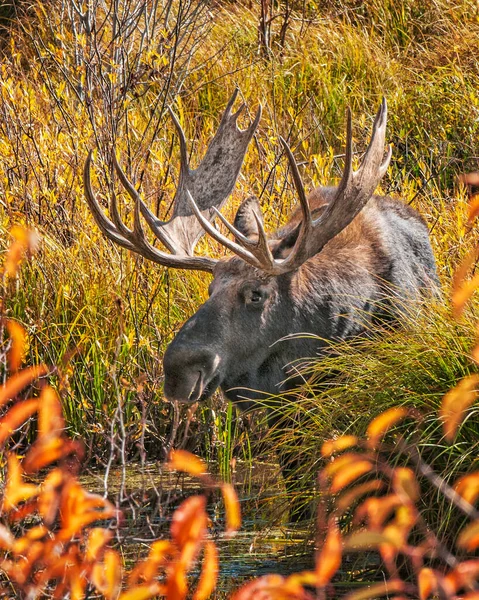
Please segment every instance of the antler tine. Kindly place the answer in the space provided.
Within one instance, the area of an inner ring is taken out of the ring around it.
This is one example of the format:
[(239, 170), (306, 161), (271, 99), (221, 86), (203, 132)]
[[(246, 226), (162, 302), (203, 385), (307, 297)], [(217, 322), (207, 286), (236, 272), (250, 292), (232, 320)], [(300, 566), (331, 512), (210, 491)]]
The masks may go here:
[(147, 222), (151, 230), (158, 239), (166, 246), (168, 250), (174, 254), (180, 254), (170, 238), (165, 233), (161, 226), (165, 224), (154, 216), (154, 215), (142, 200), (140, 195), (128, 178), (119, 163), (115, 151), (113, 151), (113, 163), (121, 183), (136, 205), (137, 203), (141, 212), (141, 213)]
[[(384, 97), (376, 115), (373, 126), (373, 130), (370, 143), (363, 158), (358, 171), (354, 174), (356, 178), (361, 179), (372, 180), (370, 186), (376, 181), (375, 188), (380, 178), (380, 174), (382, 171), (384, 151), (385, 137), (387, 118), (387, 107), (386, 100)], [(388, 163), (386, 158), (386, 170)]]
[(101, 231), (112, 241), (130, 250), (134, 250), (133, 244), (120, 233), (115, 226), (105, 215), (93, 191), (91, 184), (91, 165), (93, 152), (90, 151), (85, 162), (83, 176), (85, 192), (85, 196), (90, 209), (97, 224)]
[(140, 214), (144, 216), (142, 207), (146, 208), (138, 193), (129, 181), (114, 156), (115, 169), (128, 193), (135, 201), (133, 230), (128, 229), (121, 221), (116, 203), (116, 199), (112, 200), (114, 219), (122, 224), (117, 226), (106, 217), (92, 189), (91, 182), (91, 172), (92, 152), (90, 151), (85, 162), (83, 175), (86, 200), (97, 224), (102, 232), (112, 241), (153, 261), (165, 266), (174, 268), (198, 270), (212, 272), (218, 261), (207, 257), (203, 257), (169, 254), (161, 251), (152, 246), (146, 237), (141, 223)]
[(351, 109), (347, 106), (346, 115), (347, 119), (346, 134), (345, 161), (344, 171), (337, 189), (335, 199), (339, 197), (350, 184), (353, 176), (353, 169), (352, 162), (353, 152), (352, 143), (353, 139), (352, 132), (352, 118)]
[(262, 270), (262, 265), (254, 255), (240, 245), (227, 238), (220, 232), (206, 219), (205, 219), (188, 189), (187, 192), (187, 196), (196, 217), (204, 229), (210, 236), (228, 249), (235, 253), (239, 257), (253, 266)]
[(286, 143), (282, 140), (291, 167), (303, 214), (303, 219), (296, 242), (290, 254), (283, 261), (275, 260), (274, 274), (286, 273), (297, 268), (309, 258), (317, 253), (333, 238), (338, 234), (351, 222), (367, 203), (387, 168), (391, 157), (391, 147), (383, 160), (384, 151), (387, 111), (386, 101), (384, 98), (375, 118), (371, 140), (358, 170), (354, 172), (352, 168), (352, 123), (350, 110), (347, 111), (347, 126), (345, 168), (341, 180), (334, 197), (321, 215), (316, 220), (312, 220), (296, 162)]
[(168, 110), (176, 129), (179, 138), (180, 146), (180, 168), (189, 170), (188, 163), (188, 154), (185, 134), (183, 129), (178, 119), (173, 111), (169, 105)]
[(300, 201), (301, 208), (303, 215), (303, 226), (309, 229), (309, 228), (312, 223), (312, 218), (310, 209), (301, 176), (299, 172), (298, 166), (289, 146), (285, 140), (280, 135), (280, 141), (286, 154), (292, 171), (294, 184)]
[(253, 215), (258, 228), (258, 240), (251, 239), (245, 236), (236, 228), (216, 209), (215, 210), (216, 215), (233, 235), (242, 246), (250, 251), (261, 264), (263, 270), (269, 271), (274, 266), (274, 258), (269, 248), (267, 236), (262, 223), (261, 219), (257, 214), (255, 210), (253, 210)]
[(109, 208), (112, 220), (116, 227), (123, 236), (127, 238), (132, 232), (123, 222), (121, 219), (118, 207), (117, 199), (116, 194), (113, 189), (111, 192), (111, 200)]

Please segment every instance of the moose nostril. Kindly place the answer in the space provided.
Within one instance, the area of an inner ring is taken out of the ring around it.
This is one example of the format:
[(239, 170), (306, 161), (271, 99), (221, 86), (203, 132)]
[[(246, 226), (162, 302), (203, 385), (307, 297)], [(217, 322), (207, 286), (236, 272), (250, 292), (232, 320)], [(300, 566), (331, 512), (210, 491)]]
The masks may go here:
[(221, 358), (218, 354), (210, 352), (196, 352), (191, 348), (186, 348), (173, 342), (168, 348), (165, 354), (163, 363), (165, 376), (164, 393), (169, 400), (192, 403), (198, 401), (204, 393), (209, 383), (217, 377), (218, 368), (221, 362)]

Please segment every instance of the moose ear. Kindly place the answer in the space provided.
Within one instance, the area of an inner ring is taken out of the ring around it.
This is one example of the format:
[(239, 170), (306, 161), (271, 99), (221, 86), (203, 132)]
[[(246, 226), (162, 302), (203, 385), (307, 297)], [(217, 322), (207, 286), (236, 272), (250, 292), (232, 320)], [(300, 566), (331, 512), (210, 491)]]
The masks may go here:
[(250, 196), (242, 202), (237, 211), (234, 222), (234, 227), (240, 231), (244, 235), (249, 238), (254, 237), (258, 235), (258, 227), (253, 212), (255, 212), (263, 224), (263, 218), (262, 213), (258, 199), (254, 196)]

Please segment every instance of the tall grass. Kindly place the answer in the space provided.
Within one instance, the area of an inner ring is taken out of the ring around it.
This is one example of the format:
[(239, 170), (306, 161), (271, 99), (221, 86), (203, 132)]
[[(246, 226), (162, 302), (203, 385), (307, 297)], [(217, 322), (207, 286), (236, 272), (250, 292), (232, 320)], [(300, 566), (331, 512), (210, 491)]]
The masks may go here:
[[(266, 223), (271, 229), (283, 222), (296, 202), (277, 138), (287, 136), (302, 167), (305, 181), (315, 185), (336, 182), (341, 174), (346, 105), (353, 108), (356, 151), (364, 150), (371, 121), (381, 97), (387, 96), (390, 112), (388, 138), (394, 143), (394, 161), (382, 185), (382, 191), (400, 196), (420, 210), (432, 230), (432, 240), (446, 294), (453, 268), (477, 236), (466, 231), (463, 196), (455, 187), (456, 173), (475, 167), (478, 106), (477, 80), (479, 63), (475, 51), (479, 41), (475, 4), (467, 0), (451, 5), (445, 0), (418, 4), (410, 0), (387, 3), (373, 0), (360, 4), (342, 1), (300, 5), (289, 22), (283, 48), (275, 45), (281, 20), (273, 21), (271, 55), (259, 54), (257, 33), (259, 6), (255, 3), (216, 3), (196, 38), (192, 29), (194, 52), (185, 49), (188, 62), (175, 63), (166, 42), (160, 57), (138, 53), (140, 65), (165, 58), (173, 84), (165, 91), (163, 76), (145, 70), (136, 85), (123, 92), (120, 83), (111, 83), (120, 103), (115, 136), (117, 150), (132, 178), (141, 179), (143, 196), (164, 215), (177, 180), (179, 160), (172, 125), (160, 109), (171, 102), (187, 133), (194, 163), (202, 156), (232, 89), (238, 85), (252, 115), (259, 101), (264, 105), (263, 119), (248, 154), (228, 212), (248, 193), (257, 193), (266, 209)], [(31, 337), (30, 354), (35, 361), (61, 364), (76, 347), (71, 371), (63, 381), (63, 399), (71, 433), (86, 438), (91, 458), (102, 459), (109, 451), (108, 435), (118, 406), (124, 411), (128, 453), (138, 456), (138, 441), (143, 439), (149, 457), (161, 455), (171, 433), (172, 409), (162, 398), (162, 353), (180, 325), (206, 297), (206, 287), (203, 274), (171, 272), (111, 246), (97, 230), (83, 200), (81, 169), (87, 151), (98, 143), (104, 151), (113, 131), (99, 89), (92, 96), (93, 108), (85, 106), (67, 77), (76, 73), (78, 52), (85, 42), (68, 25), (61, 2), (55, 11), (51, 2), (14, 25), (4, 44), (0, 93), (0, 184), (2, 232), (17, 219), (38, 226), (45, 240), (38, 260), (24, 271), (7, 310), (27, 326)], [(373, 414), (400, 400), (425, 406), (434, 401), (467, 370), (467, 325), (455, 325), (445, 312), (436, 311), (421, 331), (410, 325), (377, 341), (365, 340), (337, 356), (310, 364), (307, 372), (316, 378), (325, 368), (341, 373), (335, 387), (311, 400), (300, 393), (296, 409), (314, 414), (303, 450), (316, 448), (317, 440), (343, 428), (361, 427)], [(232, 410), (220, 401), (215, 414), (201, 406), (189, 425), (188, 449), (201, 449), (226, 466), (248, 441), (241, 425), (235, 431)], [(108, 172), (99, 153), (97, 186), (108, 197)], [(201, 247), (207, 252), (223, 252), (207, 241)]]

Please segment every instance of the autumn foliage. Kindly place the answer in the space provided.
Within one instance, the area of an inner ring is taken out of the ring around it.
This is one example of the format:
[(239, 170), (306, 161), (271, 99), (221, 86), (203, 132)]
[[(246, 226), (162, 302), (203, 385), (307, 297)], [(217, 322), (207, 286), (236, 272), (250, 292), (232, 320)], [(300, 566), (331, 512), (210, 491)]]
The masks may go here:
[[(77, 476), (83, 456), (83, 444), (68, 438), (59, 393), (47, 382), (47, 377), (58, 374), (53, 366), (39, 365), (22, 367), (28, 338), (23, 327), (16, 320), (3, 319), (2, 326), (9, 336), (3, 347), (8, 376), (0, 391), (0, 442), (4, 449), (6, 478), (1, 499), (0, 566), (3, 573), (3, 596), (33, 598), (47, 597), (80, 600), (94, 593), (110, 600), (138, 600), (152, 598), (207, 600), (215, 590), (218, 573), (218, 551), (210, 536), (206, 495), (194, 495), (185, 500), (172, 515), (169, 538), (153, 541), (145, 558), (126, 570), (119, 550), (113, 547), (112, 522), (122, 518), (120, 512), (104, 497), (85, 491)], [(332, 582), (342, 563), (344, 553), (377, 550), (387, 577), (382, 581), (348, 595), (349, 600), (386, 596), (398, 598), (459, 598), (475, 600), (479, 599), (479, 513), (474, 506), (479, 497), (479, 472), (466, 474), (450, 486), (425, 463), (414, 448), (403, 439), (397, 426), (402, 422), (419, 418), (415, 411), (401, 406), (386, 411), (370, 422), (365, 440), (349, 434), (324, 443), (321, 451), (326, 464), (318, 476), (321, 491), (315, 569), (285, 577), (273, 574), (253, 580), (231, 595), (234, 600), (304, 600), (336, 596)], [(425, 520), (419, 508), (422, 479), (448, 497), (454, 510), (461, 511), (468, 520), (456, 538), (456, 551), (447, 547)], [(185, 472), (198, 479), (206, 490), (220, 488), (226, 511), (226, 535), (233, 535), (241, 525), (239, 503), (233, 486), (214, 480), (203, 461), (184, 450), (171, 451), (168, 466), (173, 470)], [(441, 414), (445, 439), (452, 441), (478, 393), (479, 377), (472, 375), (462, 381), (444, 397)], [(36, 235), (17, 227), (12, 232), (14, 239), (2, 271), (4, 282), (14, 277), (23, 258), (36, 249)], [(19, 453), (13, 442), (20, 428), (36, 417), (36, 437)], [(459, 313), (472, 292), (456, 279), (454, 303)], [(395, 467), (390, 464), (391, 438), (396, 452), (406, 459)], [(200, 573), (197, 585), (192, 590), (188, 573), (199, 565)], [(352, 525), (345, 534), (339, 525), (347, 514)], [(404, 577), (404, 560), (409, 566), (410, 577)]]

